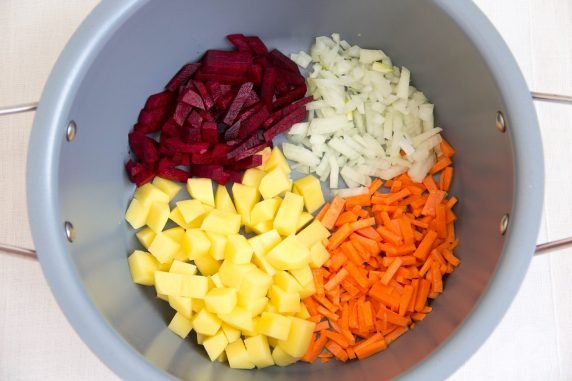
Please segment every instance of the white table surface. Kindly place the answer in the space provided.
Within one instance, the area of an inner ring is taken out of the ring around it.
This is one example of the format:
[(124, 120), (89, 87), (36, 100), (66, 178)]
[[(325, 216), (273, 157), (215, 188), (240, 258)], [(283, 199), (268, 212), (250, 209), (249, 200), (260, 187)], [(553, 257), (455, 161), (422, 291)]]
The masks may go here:
[[(534, 259), (521, 289), (505, 317), (483, 347), (452, 376), (450, 380), (572, 380), (572, 286), (572, 249), (565, 249)], [(0, 381), (31, 380), (116, 380), (116, 376), (90, 352), (70, 326), (56, 304), (37, 262), (0, 253)], [(0, 106), (37, 100), (51, 67), (68, 39), (83, 19), (99, 1), (93, 0), (0, 0)], [(500, 31), (518, 61), (531, 89), (539, 91), (572, 94), (572, 0), (474, 0)], [(539, 239), (539, 243), (572, 235), (572, 150), (572, 106), (538, 103), (537, 108), (541, 125), (546, 161), (546, 187), (545, 208)], [(27, 145), (33, 114), (0, 117), (0, 212), (0, 241), (26, 247), (33, 247), (27, 216), (25, 197), (25, 166)]]

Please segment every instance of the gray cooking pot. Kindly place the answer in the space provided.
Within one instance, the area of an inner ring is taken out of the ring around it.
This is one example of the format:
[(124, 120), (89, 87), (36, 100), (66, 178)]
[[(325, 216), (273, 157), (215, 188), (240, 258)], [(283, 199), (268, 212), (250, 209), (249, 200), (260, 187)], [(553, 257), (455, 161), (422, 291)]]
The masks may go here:
[[(45, 88), (34, 123), (29, 150), (27, 186), (31, 228), (42, 267), (58, 303), (83, 340), (119, 376), (128, 380), (160, 380), (172, 378), (226, 381), (267, 380), (378, 380), (391, 378), (435, 380), (445, 378), (469, 358), (496, 326), (517, 292), (533, 254), (543, 201), (543, 159), (536, 116), (528, 90), (516, 63), (498, 34), (472, 2), (457, 0), (354, 0), (290, 0), (286, 1), (246, 0), (191, 1), (187, 0), (103, 1), (80, 27), (60, 57)], [(122, 164), (128, 158), (127, 135), (147, 95), (159, 90), (183, 63), (197, 59), (206, 48), (227, 47), (224, 35), (237, 32), (260, 35), (266, 43), (287, 53), (309, 48), (313, 37), (338, 32), (351, 43), (383, 49), (412, 71), (415, 84), (436, 104), (438, 123), (457, 150), (456, 179), (452, 193), (459, 197), (457, 232), (461, 243), (457, 252), (463, 263), (447, 281), (445, 293), (433, 303), (434, 311), (411, 332), (399, 339), (386, 351), (364, 361), (314, 365), (298, 364), (284, 369), (276, 367), (253, 371), (238, 371), (210, 361), (190, 340), (183, 341), (165, 329), (170, 313), (148, 290), (132, 283), (125, 258), (135, 245), (133, 233), (122, 218), (133, 189), (125, 175)], [(494, 127), (498, 111), (503, 113), (508, 129), (504, 135)], [(77, 124), (77, 136), (69, 143), (65, 134), (71, 120)], [(505, 214), (511, 214), (506, 236), (499, 233), (499, 223)], [(64, 227), (66, 221), (72, 222), (76, 240), (68, 242)]]

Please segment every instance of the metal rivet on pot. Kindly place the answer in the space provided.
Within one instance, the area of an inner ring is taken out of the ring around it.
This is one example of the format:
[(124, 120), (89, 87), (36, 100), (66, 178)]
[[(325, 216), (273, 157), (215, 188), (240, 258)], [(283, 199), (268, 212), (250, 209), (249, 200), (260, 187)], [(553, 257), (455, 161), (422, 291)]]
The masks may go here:
[(72, 223), (68, 221), (65, 221), (64, 225), (65, 233), (67, 239), (70, 243), (74, 241), (75, 237), (75, 231), (74, 227)]
[(502, 216), (499, 226), (499, 228), (501, 235), (504, 235), (506, 232), (508, 228), (509, 222), (509, 214), (506, 214)]
[(75, 139), (77, 131), (77, 127), (76, 123), (72, 120), (73, 121), (70, 121), (66, 129), (66, 140), (69, 142), (73, 141)]
[(506, 122), (503, 113), (500, 111), (497, 112), (496, 123), (496, 128), (502, 133), (506, 132)]

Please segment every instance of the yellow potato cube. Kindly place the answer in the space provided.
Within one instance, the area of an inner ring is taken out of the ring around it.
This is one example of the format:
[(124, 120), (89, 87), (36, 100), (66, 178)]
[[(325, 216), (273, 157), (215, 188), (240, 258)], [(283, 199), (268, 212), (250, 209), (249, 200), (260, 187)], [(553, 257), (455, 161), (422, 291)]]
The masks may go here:
[(206, 255), (195, 259), (194, 262), (198, 269), (200, 273), (206, 276), (214, 275), (219, 269), (221, 265), (221, 261), (215, 260), (211, 255)]
[(330, 255), (328, 251), (325, 247), (321, 242), (317, 242), (311, 246), (310, 253), (310, 260), (309, 264), (311, 268), (319, 268), (329, 259)]
[(300, 287), (304, 288), (309, 285), (313, 285), (314, 281), (313, 274), (309, 266), (305, 266), (298, 269), (293, 269), (288, 272), (296, 279), (296, 281), (302, 286)]
[(230, 368), (237, 369), (251, 369), (255, 366), (250, 360), (244, 343), (240, 338), (232, 343), (228, 344), (225, 351), (229, 364)]
[(186, 200), (180, 201), (176, 203), (177, 207), (176, 207), (180, 212), (185, 222), (189, 224), (197, 219), (207, 213), (207, 209), (200, 200), (195, 199), (193, 200)]
[(241, 331), (225, 323), (222, 323), (221, 328), (225, 335), (229, 343), (231, 343), (241, 338)]
[(291, 184), (287, 174), (280, 168), (274, 168), (265, 175), (260, 182), (260, 185), (258, 189), (260, 193), (264, 199), (270, 199), (278, 196), (284, 192), (291, 190)]
[(170, 219), (183, 229), (189, 229), (190, 225), (185, 221), (178, 207), (174, 207), (171, 211), (169, 215), (169, 219)]
[(263, 368), (274, 365), (274, 361), (271, 354), (267, 338), (263, 335), (255, 335), (257, 336), (250, 337), (244, 340), (249, 360), (258, 368)]
[(262, 164), (256, 168), (261, 170), (265, 170), (266, 164), (270, 158), (270, 157), (272, 153), (272, 149), (269, 147), (267, 147), (262, 150), (263, 151), (258, 152), (258, 155), (262, 156)]
[(168, 272), (172, 263), (173, 260), (168, 261), (170, 262), (162, 263), (158, 262), (158, 271)]
[(250, 312), (239, 306), (236, 306), (230, 313), (222, 314), (218, 315), (221, 320), (226, 323), (238, 329), (245, 331), (254, 331), (254, 325), (252, 317)]
[(246, 310), (250, 312), (252, 317), (255, 317), (259, 315), (263, 312), (265, 308), (268, 303), (268, 297), (248, 298), (244, 297), (240, 295), (238, 297), (238, 305)]
[(260, 199), (260, 195), (257, 189), (253, 187), (238, 183), (234, 183), (232, 187), (232, 191), (234, 199), (235, 206), (242, 219), (242, 224), (246, 225), (250, 225), (250, 215), (251, 211), (254, 206)]
[(254, 205), (251, 212), (250, 219), (250, 223), (253, 227), (258, 224), (269, 220), (273, 220), (282, 202), (280, 198), (275, 197), (275, 198), (268, 199), (261, 201)]
[(270, 346), (271, 347), (273, 348), (277, 346), (279, 340), (275, 338), (269, 337), (267, 337), (268, 342)]
[(186, 252), (190, 260), (195, 260), (200, 257), (207, 255), (209, 251), (211, 246), (211, 242), (206, 234), (202, 231), (198, 229), (190, 229), (186, 231), (186, 232), (181, 242), (182, 249)]
[(152, 184), (168, 195), (169, 201), (173, 199), (178, 193), (182, 187), (177, 183), (167, 179), (156, 176), (152, 182)]
[(230, 213), (237, 213), (236, 209), (227, 189), (224, 185), (219, 184), (216, 191), (215, 196), (215, 203), (216, 209), (224, 211)]
[(204, 299), (200, 298), (191, 298), (192, 300), (191, 306), (193, 312), (197, 313), (204, 309), (205, 306)]
[(304, 299), (316, 293), (316, 288), (314, 282), (311, 282), (305, 286), (299, 294), (301, 299)]
[(211, 336), (198, 333), (197, 331), (196, 333), (197, 341), (198, 345), (199, 343), (201, 346), (205, 339), (206, 339)]
[(272, 220), (266, 220), (268, 221), (261, 222), (254, 226), (252, 226), (252, 231), (257, 234), (262, 234), (270, 231), (274, 228)]
[(304, 228), (307, 225), (312, 221), (314, 217), (309, 213), (305, 212), (302, 212), (299, 217), (298, 220), (297, 224), (296, 229), (297, 232)]
[(230, 288), (212, 288), (206, 295), (204, 299), (205, 303), (205, 308), (210, 312), (218, 314), (227, 314), (231, 312), (236, 307), (237, 301), (237, 293), (236, 289)]
[(181, 292), (182, 291), (183, 277), (181, 274), (177, 274), (166, 272), (159, 271), (155, 271), (154, 275), (155, 279), (155, 287), (158, 294), (170, 296), (170, 295), (179, 296), (183, 296)]
[(296, 235), (298, 238), (308, 249), (312, 247), (316, 242), (320, 242), (325, 239), (329, 237), (331, 233), (322, 224), (319, 220), (314, 220), (313, 222)]
[(218, 271), (221, 280), (224, 286), (239, 289), (244, 276), (252, 270), (256, 268), (252, 263), (242, 264), (235, 264), (228, 260), (224, 260), (221, 265)]
[(208, 279), (206, 276), (198, 275), (180, 274), (181, 278), (181, 290), (179, 293), (180, 296), (203, 299), (208, 291)]
[(211, 361), (215, 361), (225, 350), (228, 344), (226, 337), (222, 331), (220, 331), (214, 335), (204, 340), (202, 344), (206, 350), (209, 357)]
[(271, 312), (263, 312), (259, 318), (256, 323), (255, 330), (259, 333), (263, 335), (281, 340), (286, 340), (288, 337), (290, 331), (290, 327), (292, 323), (289, 318), (280, 314)]
[(160, 202), (155, 202), (151, 204), (147, 218), (146, 223), (155, 233), (161, 232), (165, 226), (169, 218), (170, 213), (169, 204)]
[(186, 338), (192, 329), (192, 322), (187, 318), (180, 313), (177, 312), (173, 318), (168, 326), (169, 329), (178, 335), (182, 338)]
[[(254, 330), (242, 330), (241, 332), (243, 337), (251, 337), (256, 336), (259, 334)], [(255, 326), (257, 319), (258, 318), (253, 318), (253, 326)]]
[(315, 323), (302, 319), (291, 316), (287, 318), (291, 321), (291, 324), (287, 339), (284, 340), (280, 340), (278, 346), (282, 348), (288, 354), (293, 357), (299, 358), (303, 356), (307, 350), (309, 346), (315, 325)]
[(290, 365), (294, 363), (299, 360), (296, 358), (291, 356), (287, 353), (280, 347), (279, 346), (275, 346), (272, 352), (272, 357), (276, 365), (283, 367)]
[(162, 232), (156, 233), (156, 235), (148, 249), (151, 254), (161, 263), (171, 262), (179, 250), (180, 248), (180, 244), (167, 235)]
[(272, 249), (270, 251), (264, 258), (277, 270), (289, 270), (303, 267), (309, 263), (310, 253), (308, 249), (300, 242), (296, 236), (289, 236)]
[(286, 314), (293, 314), (299, 312), (300, 296), (298, 293), (289, 293), (274, 285), (270, 289), (269, 294), (270, 300), (273, 305), (277, 307), (279, 313)]
[(205, 309), (201, 309), (195, 316), (193, 320), (193, 329), (198, 333), (211, 336), (216, 334), (219, 330), (221, 326), (222, 322), (217, 315), (209, 312)]
[(242, 180), (242, 184), (253, 187), (257, 189), (259, 188), (260, 182), (262, 178), (266, 174), (263, 170), (256, 168), (251, 168), (249, 169), (248, 169), (244, 172)]
[(159, 265), (156, 259), (150, 254), (146, 252), (138, 250), (135, 250), (128, 258), (128, 262), (132, 278), (135, 283), (148, 286), (154, 285), (155, 281), (154, 274), (157, 270)]
[(155, 202), (166, 203), (168, 204), (169, 200), (169, 196), (154, 185), (150, 183), (147, 183), (136, 189), (134, 194), (134, 198), (138, 200), (144, 204), (144, 205), (149, 206)]
[(243, 264), (250, 263), (253, 254), (253, 250), (246, 238), (240, 234), (232, 234), (234, 235), (229, 235), (226, 244), (224, 251), (224, 258), (230, 261), (235, 264)]
[(321, 187), (320, 181), (314, 176), (309, 175), (296, 180), (293, 184), (293, 188), (294, 192), (299, 194), (303, 197), (306, 210), (310, 213), (313, 213), (319, 209), (325, 202)]
[(192, 315), (192, 299), (188, 297), (185, 297), (172, 295), (168, 297), (168, 301), (170, 306), (187, 319), (191, 319)]
[(217, 272), (209, 277), (210, 282), (212, 282), (212, 285), (209, 286), (209, 289), (215, 287), (221, 288), (224, 287), (224, 286), (221, 279), (220, 280), (220, 276)]
[(150, 208), (142, 203), (142, 202), (134, 198), (130, 203), (125, 214), (125, 219), (134, 229), (138, 229), (144, 226), (146, 223)]
[(149, 227), (144, 227), (146, 228), (142, 229), (136, 233), (136, 236), (140, 243), (147, 249), (148, 249), (156, 235)]
[(182, 240), (185, 233), (185, 229), (182, 229), (184, 228), (177, 226), (179, 227), (176, 227), (164, 230), (163, 233), (175, 241), (180, 243)]
[(246, 273), (241, 281), (239, 291), (239, 295), (246, 299), (255, 299), (266, 296), (267, 293), (272, 283), (272, 278), (267, 274), (258, 268), (254, 268)]
[(290, 192), (287, 192), (276, 214), (274, 221), (274, 229), (283, 236), (288, 236), (296, 233), (298, 220), (303, 208), (303, 198), (300, 196)]
[(178, 260), (179, 261), (184, 262), (188, 260), (188, 257), (185, 251), (181, 249), (180, 249), (174, 257), (174, 260)]
[(226, 236), (220, 234), (209, 232), (207, 230), (206, 234), (211, 244), (209, 251), (209, 255), (216, 260), (223, 260), (224, 258), (225, 249), (227, 242)]
[(204, 220), (209, 212), (214, 208), (211, 207), (203, 204), (204, 208), (205, 206), (206, 211), (205, 213), (199, 216), (189, 223), (189, 228), (193, 228), (200, 229)]
[(274, 275), (273, 280), (274, 284), (280, 288), (284, 291), (288, 293), (298, 293), (302, 291), (302, 287), (291, 274), (285, 271), (279, 271)]
[(265, 164), (265, 170), (268, 172), (276, 168), (281, 168), (284, 173), (289, 174), (291, 171), (287, 161), (282, 152), (278, 147), (274, 147), (269, 158)]
[(164, 300), (164, 301), (168, 302), (169, 300), (169, 296), (167, 295), (159, 294), (157, 293), (156, 295), (158, 299)]
[(215, 361), (222, 363), (226, 363), (227, 361), (227, 359), (226, 352), (224, 352), (220, 354)]
[(293, 316), (295, 316), (302, 319), (307, 319), (311, 317), (311, 316), (306, 307), (304, 304), (305, 303), (300, 303), (300, 308), (298, 312)]
[(174, 260), (171, 265), (169, 271), (169, 272), (174, 273), (180, 274), (195, 275), (197, 272), (197, 267), (189, 263), (183, 262), (178, 260)]
[(205, 218), (200, 228), (205, 231), (225, 235), (236, 234), (239, 232), (241, 224), (241, 216), (238, 214), (225, 212), (217, 209), (213, 209)]
[(191, 197), (202, 202), (202, 203), (210, 206), (215, 208), (214, 196), (213, 191), (213, 187), (211, 179), (205, 178), (191, 178), (187, 180), (187, 190)]

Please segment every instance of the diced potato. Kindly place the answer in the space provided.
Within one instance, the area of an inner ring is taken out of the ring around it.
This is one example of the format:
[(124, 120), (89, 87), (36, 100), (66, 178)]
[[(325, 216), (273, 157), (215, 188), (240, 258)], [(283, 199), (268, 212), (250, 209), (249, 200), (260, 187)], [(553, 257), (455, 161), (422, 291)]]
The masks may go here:
[(181, 292), (182, 291), (183, 277), (181, 274), (177, 274), (166, 272), (159, 271), (155, 271), (154, 275), (155, 279), (155, 287), (158, 294), (170, 296), (170, 295), (179, 296), (183, 296)]
[(204, 346), (211, 361), (215, 361), (225, 350), (228, 344), (226, 337), (221, 330), (214, 335), (204, 340), (202, 344)]
[(291, 190), (291, 184), (287, 174), (280, 168), (275, 168), (270, 171), (263, 177), (261, 181), (258, 189), (260, 193), (264, 199), (270, 199), (276, 197), (285, 192)]
[(173, 181), (156, 176), (152, 182), (152, 184), (168, 195), (169, 201), (173, 199), (178, 193), (182, 188), (180, 185)]
[(255, 330), (259, 333), (263, 335), (281, 340), (285, 340), (288, 338), (292, 321), (287, 317), (277, 313), (267, 312), (263, 312), (258, 320), (257, 319)]
[(201, 275), (181, 275), (181, 290), (179, 294), (181, 296), (203, 299), (207, 293), (208, 289), (208, 277)]
[(275, 197), (261, 201), (254, 205), (251, 212), (250, 219), (250, 225), (254, 226), (262, 222), (274, 219), (282, 201), (280, 198)]
[(202, 225), (202, 223), (208, 214), (213, 208), (207, 205), (203, 204), (204, 208), (207, 209), (205, 213), (199, 216), (189, 223), (189, 228), (193, 228), (200, 229)]
[(215, 361), (225, 364), (227, 363), (228, 359), (226, 353), (227, 352), (224, 352), (220, 354)]
[(306, 209), (309, 213), (313, 213), (319, 209), (325, 202), (321, 187), (320, 181), (316, 177), (309, 175), (294, 181), (293, 188), (294, 192), (299, 194), (303, 197), (304, 201), (304, 205)]
[(293, 314), (299, 311), (300, 298), (300, 294), (296, 293), (289, 293), (281, 289), (280, 287), (273, 285), (270, 289), (269, 294), (270, 300), (273, 305), (277, 307), (279, 313), (286, 314)]
[(311, 317), (311, 316), (306, 307), (304, 304), (305, 303), (300, 303), (300, 307), (299, 311), (294, 315), (297, 317), (303, 319), (307, 319)]
[(264, 312), (277, 313), (278, 313), (278, 308), (276, 306), (269, 302), (266, 306), (264, 310)]
[(302, 291), (302, 287), (290, 273), (286, 271), (279, 271), (274, 275), (273, 280), (274, 284), (283, 290), (288, 293), (298, 293)]
[(235, 206), (238, 212), (241, 216), (243, 226), (244, 225), (250, 225), (250, 215), (251, 211), (254, 206), (260, 199), (260, 195), (257, 189), (253, 187), (238, 183), (234, 183), (232, 187), (232, 191), (234, 199)]
[(244, 264), (235, 264), (228, 260), (224, 260), (221, 265), (218, 271), (221, 280), (224, 286), (239, 289), (244, 276), (253, 269), (256, 267), (252, 263)]
[(253, 187), (257, 189), (259, 188), (260, 182), (262, 178), (266, 173), (266, 172), (260, 169), (256, 168), (252, 168), (248, 169), (244, 172), (242, 180), (242, 184)]
[(168, 261), (170, 262), (162, 263), (158, 262), (158, 271), (168, 272), (172, 263), (172, 260)]
[(159, 202), (155, 202), (151, 204), (147, 218), (146, 223), (155, 233), (161, 232), (165, 226), (169, 218), (170, 213), (170, 209), (168, 203)]
[(252, 226), (252, 231), (257, 234), (262, 234), (270, 231), (274, 229), (273, 220), (266, 220), (268, 221), (261, 222), (256, 225)]
[(298, 220), (303, 209), (303, 198), (300, 196), (290, 192), (287, 192), (276, 214), (274, 221), (274, 228), (283, 236), (288, 236), (296, 233)]
[(144, 204), (144, 205), (149, 206), (155, 202), (167, 203), (168, 205), (169, 200), (169, 196), (154, 185), (147, 183), (136, 189), (134, 194), (134, 198), (138, 200)]
[(297, 358), (291, 356), (287, 353), (279, 346), (275, 346), (272, 352), (272, 357), (276, 365), (283, 367), (290, 365), (296, 362)]
[(313, 222), (297, 234), (298, 239), (309, 249), (316, 243), (328, 238), (331, 234), (327, 228), (325, 228), (319, 220), (314, 220)]
[(159, 294), (157, 293), (156, 295), (158, 299), (164, 300), (164, 301), (168, 302), (169, 300), (169, 296), (167, 295)]
[(185, 233), (185, 229), (182, 229), (184, 228), (177, 226), (179, 227), (176, 227), (164, 230), (163, 233), (171, 238), (175, 241), (180, 243), (182, 240)]
[(289, 174), (291, 171), (287, 161), (282, 152), (278, 147), (274, 147), (269, 158), (265, 164), (265, 171), (269, 172), (270, 171), (278, 167), (281, 168), (284, 173)]
[(161, 263), (170, 263), (179, 250), (180, 248), (180, 244), (167, 235), (161, 232), (156, 234), (156, 235), (148, 249), (151, 254)]
[(196, 335), (197, 339), (197, 343), (201, 345), (204, 341), (206, 339), (211, 336), (201, 334), (197, 332)]
[(267, 274), (258, 268), (254, 268), (246, 273), (241, 281), (239, 291), (240, 296), (246, 299), (255, 299), (266, 296), (267, 293), (272, 283), (272, 278)]
[(266, 147), (261, 151), (257, 153), (261, 156), (262, 156), (262, 164), (256, 168), (261, 170), (265, 170), (266, 164), (270, 158), (271, 154), (272, 154), (272, 150), (270, 147)]
[(169, 329), (178, 335), (182, 338), (186, 338), (192, 329), (192, 322), (187, 318), (180, 313), (178, 311), (173, 318), (168, 326)]
[(232, 343), (237, 340), (241, 337), (241, 331), (225, 323), (222, 323), (221, 328), (225, 335), (229, 343)]
[(140, 250), (135, 250), (128, 258), (128, 262), (132, 278), (135, 283), (148, 286), (151, 286), (155, 284), (154, 272), (158, 270), (158, 262), (151, 254)]
[(214, 196), (213, 191), (213, 187), (211, 179), (205, 178), (191, 178), (187, 180), (187, 190), (191, 197), (202, 202), (203, 203), (210, 206), (215, 207)]
[(314, 284), (314, 281), (313, 274), (309, 266), (305, 266), (298, 269), (294, 269), (289, 271), (290, 273), (302, 287), (303, 288), (311, 284)]
[(204, 309), (205, 305), (204, 300), (203, 298), (192, 298), (192, 311), (196, 313), (197, 313)]
[(180, 211), (178, 207), (174, 207), (171, 211), (169, 215), (169, 218), (179, 226), (185, 229), (189, 229), (190, 225), (186, 222)]
[(266, 336), (262, 335), (255, 335), (257, 336), (250, 337), (244, 340), (249, 360), (258, 368), (263, 368), (274, 365), (274, 361), (271, 354), (268, 342)]
[(243, 264), (250, 263), (253, 254), (253, 250), (246, 238), (240, 234), (232, 234), (234, 235), (229, 235), (226, 244), (224, 251), (224, 259), (229, 260), (235, 264)]
[(211, 336), (216, 334), (219, 330), (221, 326), (222, 322), (217, 315), (209, 312), (205, 309), (203, 309), (197, 313), (192, 321), (193, 325), (193, 329), (198, 333)]
[(152, 231), (149, 227), (144, 227), (146, 228), (142, 229), (136, 233), (136, 236), (140, 243), (147, 249), (148, 249), (152, 242), (155, 237), (156, 233)]
[(309, 213), (305, 212), (302, 212), (299, 217), (298, 220), (297, 224), (296, 229), (297, 232), (304, 228), (307, 225), (312, 221), (314, 217)]
[(216, 209), (213, 209), (205, 218), (200, 228), (205, 231), (225, 235), (236, 234), (239, 232), (241, 224), (241, 218), (239, 214), (230, 213)]
[(218, 314), (219, 318), (224, 322), (238, 329), (245, 331), (254, 331), (254, 325), (252, 317), (250, 312), (239, 306), (236, 306), (230, 313), (224, 314)]
[(216, 260), (210, 255), (205, 255), (207, 256), (202, 256), (194, 260), (195, 264), (200, 272), (202, 274), (206, 276), (214, 275), (219, 269), (221, 265), (221, 261)]
[(198, 229), (190, 229), (186, 231), (186, 233), (181, 242), (182, 248), (187, 254), (190, 260), (195, 260), (200, 257), (207, 255), (209, 251), (211, 246), (211, 242), (207, 236), (204, 232)]
[(213, 283), (214, 287), (218, 287), (220, 288), (224, 287), (224, 286), (221, 279), (220, 278), (220, 274), (219, 276), (218, 272), (209, 277), (210, 281)]
[(287, 318), (291, 323), (287, 339), (279, 341), (278, 346), (282, 348), (288, 354), (293, 357), (299, 358), (303, 356), (307, 350), (309, 346), (315, 325), (315, 323), (302, 319), (291, 316)]
[(270, 251), (264, 258), (277, 270), (288, 270), (300, 268), (308, 264), (310, 257), (310, 252), (299, 240), (296, 236), (289, 236), (272, 249)]
[(236, 289), (232, 288), (214, 288), (208, 291), (204, 299), (205, 303), (205, 308), (210, 312), (218, 314), (227, 314), (233, 311), (236, 306), (237, 302), (237, 293)]
[(144, 226), (146, 223), (150, 208), (150, 207), (145, 205), (140, 201), (134, 198), (130, 203), (125, 214), (125, 219), (134, 229), (138, 229)]
[(239, 294), (238, 299), (238, 305), (242, 307), (246, 310), (250, 312), (252, 317), (256, 317), (257, 316), (264, 311), (265, 308), (269, 301), (267, 297), (247, 298)]
[(236, 209), (227, 189), (224, 185), (217, 185), (217, 190), (215, 194), (215, 201), (216, 209), (224, 211), (230, 213), (237, 213)]
[(325, 247), (321, 242), (317, 242), (311, 246), (310, 253), (310, 260), (309, 264), (311, 268), (319, 268), (329, 259), (330, 255), (328, 251)]
[(197, 269), (194, 265), (177, 260), (174, 260), (171, 265), (169, 271), (169, 272), (173, 273), (182, 274), (194, 275), (197, 273)]
[(188, 260), (188, 257), (185, 251), (181, 249), (175, 254), (174, 259), (175, 260), (176, 260), (184, 262)]
[(216, 260), (223, 260), (224, 256), (225, 248), (227, 243), (227, 239), (225, 235), (215, 233), (207, 231), (206, 234), (211, 244), (209, 251), (209, 255)]
[(232, 343), (228, 344), (225, 350), (230, 367), (234, 369), (252, 369), (255, 365), (251, 362), (244, 343), (240, 338)]
[(316, 292), (316, 287), (314, 282), (312, 282), (308, 284), (304, 286), (304, 287), (300, 293), (300, 298), (303, 299), (304, 299), (315, 294)]
[(188, 224), (194, 221), (207, 213), (207, 209), (200, 200), (195, 199), (193, 200), (186, 200), (180, 201), (176, 203), (177, 208), (184, 219), (184, 221)]
[(278, 244), (281, 240), (280, 236), (276, 230), (272, 230), (270, 231), (251, 238), (248, 240), (253, 248), (254, 252), (253, 261), (257, 266), (268, 274), (268, 275), (273, 276), (276, 271), (272, 265), (266, 260), (265, 255), (274, 247)]
[(168, 297), (169, 305), (179, 313), (189, 320), (192, 316), (192, 299), (188, 297), (185, 297), (172, 295)]

